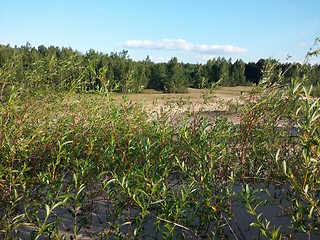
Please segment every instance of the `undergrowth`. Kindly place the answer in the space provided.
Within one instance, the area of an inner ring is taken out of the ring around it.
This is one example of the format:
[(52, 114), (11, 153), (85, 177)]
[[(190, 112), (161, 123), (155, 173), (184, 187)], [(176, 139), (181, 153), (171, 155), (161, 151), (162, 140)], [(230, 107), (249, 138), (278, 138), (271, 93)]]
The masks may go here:
[[(296, 239), (300, 237), (312, 239), (319, 237), (320, 225), (320, 170), (319, 103), (318, 98), (311, 97), (312, 87), (305, 85), (306, 79), (291, 79), (290, 83), (282, 83), (283, 73), (277, 76), (278, 81), (274, 84), (275, 63), (267, 63), (261, 82), (250, 94), (244, 96), (243, 103), (236, 112), (239, 121), (234, 123), (222, 115), (208, 116), (199, 112), (178, 113), (171, 109), (154, 113), (147, 111), (140, 105), (126, 100), (115, 101), (107, 85), (97, 93), (54, 92), (48, 88), (26, 94), (26, 90), (10, 84), (6, 88), (6, 98), (0, 105), (0, 236), (4, 239), (81, 239), (85, 238), (106, 239), (202, 239), (246, 239), (248, 235), (242, 225), (239, 214), (242, 208), (249, 220), (247, 227), (252, 237), (266, 239)], [(285, 225), (266, 217), (267, 206), (275, 207), (289, 220)]]

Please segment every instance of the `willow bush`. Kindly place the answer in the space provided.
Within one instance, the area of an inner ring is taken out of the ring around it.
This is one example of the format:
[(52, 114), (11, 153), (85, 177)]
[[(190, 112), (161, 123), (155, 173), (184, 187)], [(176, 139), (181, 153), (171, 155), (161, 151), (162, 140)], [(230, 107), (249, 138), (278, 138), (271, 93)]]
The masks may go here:
[[(276, 72), (276, 62), (271, 61), (266, 64), (261, 81), (249, 94), (244, 96), (236, 112), (239, 122), (235, 123), (218, 114), (211, 116), (207, 114), (190, 110), (181, 114), (172, 109), (153, 114), (138, 103), (133, 103), (124, 98), (120, 101), (115, 101), (106, 80), (99, 78), (99, 72), (95, 75), (103, 87), (94, 93), (56, 92), (49, 88), (40, 89), (35, 92), (7, 83), (11, 90), (2, 91), (6, 100), (0, 103), (0, 234), (3, 239), (80, 239), (84, 238), (141, 239), (145, 238), (156, 239), (245, 239), (248, 234), (238, 221), (241, 217), (235, 207), (238, 206), (250, 215), (248, 226), (251, 236), (272, 239), (296, 239), (300, 237), (312, 239), (319, 237), (320, 208), (319, 145), (319, 99), (311, 96), (312, 89), (306, 78), (292, 78), (289, 83), (282, 72)], [(276, 205), (290, 222), (286, 225), (269, 219), (261, 209)], [(95, 218), (99, 219), (100, 227), (94, 228)], [(2, 76), (9, 76), (11, 72), (2, 72)]]

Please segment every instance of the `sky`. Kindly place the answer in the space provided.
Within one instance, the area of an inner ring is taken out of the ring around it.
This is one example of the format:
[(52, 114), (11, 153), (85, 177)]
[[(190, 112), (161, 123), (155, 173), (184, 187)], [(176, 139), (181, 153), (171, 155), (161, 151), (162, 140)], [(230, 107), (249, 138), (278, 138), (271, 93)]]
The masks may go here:
[[(153, 62), (166, 62), (176, 56), (180, 62), (204, 63), (209, 59), (220, 57), (230, 58), (234, 61), (239, 58), (246, 62), (256, 62), (262, 58), (272, 58), (285, 62), (290, 55), (289, 61), (296, 62), (302, 62), (306, 54), (313, 45), (315, 39), (320, 36), (320, 0), (166, 0), (0, 0), (0, 44), (7, 44), (21, 46), (28, 42), (36, 48), (40, 45), (66, 47), (85, 53), (91, 49), (104, 53), (119, 52), (127, 50), (130, 57), (135, 60), (144, 60), (148, 55)], [(318, 58), (311, 61), (320, 62)]]

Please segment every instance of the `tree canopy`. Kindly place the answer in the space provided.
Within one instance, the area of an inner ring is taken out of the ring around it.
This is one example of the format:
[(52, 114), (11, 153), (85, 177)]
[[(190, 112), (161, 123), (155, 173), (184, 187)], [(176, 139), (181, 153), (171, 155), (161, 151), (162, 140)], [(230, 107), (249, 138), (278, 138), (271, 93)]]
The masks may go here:
[[(170, 93), (177, 93), (186, 92), (188, 87), (197, 88), (208, 88), (214, 83), (220, 81), (222, 86), (227, 86), (250, 85), (258, 83), (262, 75), (263, 69), (267, 61), (277, 61), (273, 59), (260, 59), (259, 61), (246, 63), (240, 59), (233, 62), (232, 60), (219, 57), (208, 60), (205, 64), (182, 63), (175, 57), (171, 58), (167, 63), (153, 63), (148, 56), (144, 61), (135, 61), (128, 56), (128, 51), (123, 50), (122, 52), (106, 54), (91, 49), (84, 54), (71, 48), (51, 46), (48, 47), (41, 45), (36, 48), (27, 43), (25, 46), (17, 47), (12, 47), (9, 45), (0, 45), (0, 84), (7, 83), (20, 83), (31, 87), (40, 86), (45, 84), (57, 89), (62, 89), (69, 90), (74, 88), (78, 91), (88, 91), (100, 89), (106, 87), (125, 93), (140, 92), (145, 88), (150, 88)], [(319, 85), (320, 66), (307, 64), (293, 63), (278, 63), (278, 67), (277, 71), (285, 72), (285, 76), (288, 80), (292, 77), (305, 74), (313, 85)], [(298, 71), (298, 69), (303, 69), (303, 71)]]

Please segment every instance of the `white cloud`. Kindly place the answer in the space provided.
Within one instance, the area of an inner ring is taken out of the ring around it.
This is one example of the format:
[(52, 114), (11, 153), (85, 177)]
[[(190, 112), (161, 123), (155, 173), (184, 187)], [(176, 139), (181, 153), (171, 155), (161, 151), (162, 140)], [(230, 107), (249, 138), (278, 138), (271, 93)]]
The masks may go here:
[(153, 56), (150, 56), (150, 60), (156, 63), (168, 62), (171, 58), (169, 57)]
[(183, 39), (163, 39), (155, 41), (147, 40), (129, 40), (121, 44), (124, 47), (128, 48), (143, 49), (164, 50), (168, 50), (189, 51), (198, 52), (207, 54), (211, 54), (234, 53), (239, 53), (248, 51), (246, 48), (237, 47), (232, 45), (222, 45), (194, 44), (187, 41)]
[(199, 44), (195, 45), (195, 50), (200, 51), (198, 52), (213, 53), (211, 54), (218, 53), (237, 53), (246, 52), (247, 50), (247, 49), (239, 47), (237, 47), (230, 45), (212, 45)]
[(137, 48), (163, 50), (183, 50), (187, 51), (192, 50), (193, 46), (193, 44), (189, 43), (186, 41), (182, 39), (165, 39), (157, 41), (145, 40), (129, 40), (123, 43), (122, 42), (122, 46), (130, 48)]

